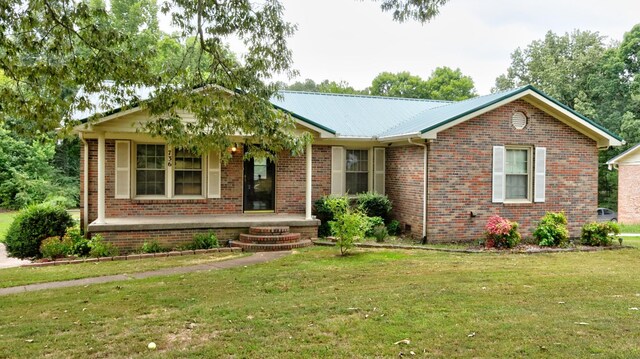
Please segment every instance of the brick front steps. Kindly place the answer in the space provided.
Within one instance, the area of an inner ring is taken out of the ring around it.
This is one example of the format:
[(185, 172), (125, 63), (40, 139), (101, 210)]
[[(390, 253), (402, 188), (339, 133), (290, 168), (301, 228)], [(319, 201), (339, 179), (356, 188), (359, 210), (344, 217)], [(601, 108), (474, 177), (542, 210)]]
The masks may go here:
[(279, 226), (275, 227), (250, 227), (249, 234), (240, 233), (238, 241), (230, 241), (231, 247), (239, 247), (248, 252), (273, 251), (279, 251), (305, 247), (312, 245), (311, 241), (307, 239), (301, 239), (301, 233), (289, 233), (289, 227), (285, 226)]

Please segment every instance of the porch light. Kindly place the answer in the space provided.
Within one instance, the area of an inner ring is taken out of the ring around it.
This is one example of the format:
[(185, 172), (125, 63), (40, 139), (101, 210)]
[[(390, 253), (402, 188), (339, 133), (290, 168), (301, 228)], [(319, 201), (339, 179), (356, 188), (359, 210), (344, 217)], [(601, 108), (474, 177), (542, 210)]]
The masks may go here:
[(233, 144), (231, 148), (231, 152), (234, 153), (237, 151), (237, 147), (236, 144)]

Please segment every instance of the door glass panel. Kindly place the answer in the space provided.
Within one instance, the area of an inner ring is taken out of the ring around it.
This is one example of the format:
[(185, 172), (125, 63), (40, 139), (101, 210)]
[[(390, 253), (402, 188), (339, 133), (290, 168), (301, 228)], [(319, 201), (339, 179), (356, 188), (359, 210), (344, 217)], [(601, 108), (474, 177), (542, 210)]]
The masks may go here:
[(244, 162), (244, 211), (256, 211), (260, 210), (273, 211), (275, 208), (275, 163), (266, 159), (251, 159)]

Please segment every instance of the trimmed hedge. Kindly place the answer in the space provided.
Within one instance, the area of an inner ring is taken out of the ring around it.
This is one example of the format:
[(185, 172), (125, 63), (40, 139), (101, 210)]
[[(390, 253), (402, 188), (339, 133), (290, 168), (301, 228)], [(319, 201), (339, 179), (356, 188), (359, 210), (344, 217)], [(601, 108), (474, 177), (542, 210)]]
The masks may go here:
[(46, 203), (27, 207), (18, 214), (10, 226), (7, 233), (5, 242), (8, 252), (11, 256), (23, 259), (40, 256), (40, 247), (43, 240), (49, 237), (61, 237), (65, 234), (66, 228), (74, 225), (74, 221), (71, 216), (64, 208)]

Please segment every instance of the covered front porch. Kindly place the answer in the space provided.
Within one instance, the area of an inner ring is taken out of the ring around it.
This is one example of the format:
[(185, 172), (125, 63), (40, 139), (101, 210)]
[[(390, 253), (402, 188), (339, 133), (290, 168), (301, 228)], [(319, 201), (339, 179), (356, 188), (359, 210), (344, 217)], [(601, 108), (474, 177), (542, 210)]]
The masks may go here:
[(316, 237), (318, 227), (321, 222), (317, 219), (307, 219), (304, 215), (288, 214), (261, 213), (259, 214), (241, 214), (156, 216), (114, 217), (105, 219), (104, 223), (92, 222), (88, 227), (88, 232), (93, 235), (100, 234), (108, 241), (127, 251), (138, 250), (144, 242), (155, 240), (165, 247), (174, 247), (192, 241), (194, 234), (214, 232), (222, 245), (226, 245), (231, 241), (237, 240), (240, 235), (248, 233), (251, 227), (288, 227), (291, 233), (300, 233), (300, 238), (309, 239)]

